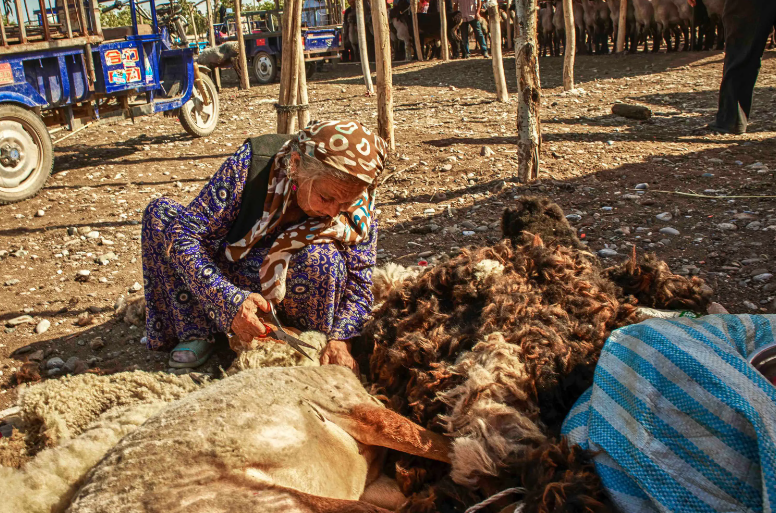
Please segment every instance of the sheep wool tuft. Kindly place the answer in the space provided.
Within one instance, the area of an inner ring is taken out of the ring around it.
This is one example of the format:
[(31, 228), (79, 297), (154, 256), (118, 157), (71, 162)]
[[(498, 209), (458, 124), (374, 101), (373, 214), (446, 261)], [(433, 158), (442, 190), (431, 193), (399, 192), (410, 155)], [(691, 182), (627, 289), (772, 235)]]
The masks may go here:
[(320, 355), (327, 342), (326, 334), (320, 332), (310, 331), (299, 335), (300, 339), (315, 347), (317, 349), (302, 348), (313, 360), (305, 357), (286, 344), (273, 342), (260, 344), (256, 349), (242, 352), (237, 356), (227, 371), (226, 375), (233, 375), (243, 370), (270, 367), (319, 366)]
[(372, 290), (375, 300), (375, 304), (381, 303), (386, 300), (392, 291), (401, 288), (407, 280), (411, 280), (417, 277), (422, 272), (422, 268), (417, 266), (406, 267), (389, 261), (385, 266), (375, 268), (372, 275)]
[(62, 439), (72, 438), (78, 435), (105, 412), (116, 407), (155, 402), (169, 402), (180, 398), (202, 387), (188, 376), (178, 376), (160, 372), (154, 373), (135, 371), (102, 376), (91, 374), (64, 377), (56, 380), (48, 380), (35, 385), (23, 391), (18, 402), (24, 420), (30, 429), (39, 429), (44, 444), (49, 446), (58, 444)]
[(0, 467), (0, 497), (2, 497), (1, 511), (25, 513), (61, 513), (85, 475), (116, 443), (162, 409), (167, 403), (163, 401), (152, 401), (125, 407), (117, 407), (102, 415), (99, 420), (88, 427), (77, 437), (64, 441), (60, 446), (42, 451), (20, 469)]
[[(609, 507), (586, 452), (559, 439), (561, 423), (578, 397), (590, 386), (601, 349), (612, 330), (641, 321), (637, 308), (644, 302), (659, 308), (680, 303), (702, 312), (708, 299), (699, 292), (703, 284), (671, 273), (666, 264), (660, 265), (648, 257), (616, 271), (617, 281), (578, 240), (559, 207), (544, 199), (524, 198), (504, 213), (503, 226), (507, 239), (491, 247), (465, 250), (457, 257), (431, 268), (417, 279), (391, 294), (365, 327), (357, 346), (370, 354), (370, 380), (373, 394), (383, 397), (389, 407), (424, 426), (453, 438), (452, 470), (435, 463), (402, 456), (390, 462), (402, 491), (415, 493), (401, 510), (407, 512), (462, 510), (499, 491), (516, 486), (525, 487), (523, 512), (574, 510), (578, 506), (601, 512)], [(545, 245), (543, 236), (559, 242)]]

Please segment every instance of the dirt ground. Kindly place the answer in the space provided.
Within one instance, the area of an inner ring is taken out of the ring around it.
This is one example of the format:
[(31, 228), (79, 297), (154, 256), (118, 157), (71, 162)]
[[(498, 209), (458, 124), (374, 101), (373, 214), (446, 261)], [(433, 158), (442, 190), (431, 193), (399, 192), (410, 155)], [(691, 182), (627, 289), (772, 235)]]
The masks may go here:
[[(379, 193), (380, 262), (396, 261), (406, 265), (435, 259), (465, 246), (498, 241), (500, 213), (519, 194), (545, 194), (558, 201), (593, 250), (609, 249), (609, 263), (625, 257), (634, 243), (639, 251), (654, 251), (680, 273), (700, 275), (715, 291), (716, 299), (734, 313), (776, 311), (776, 207), (776, 51), (766, 54), (755, 95), (749, 135), (713, 136), (698, 130), (714, 117), (723, 56), (713, 52), (647, 55), (577, 57), (576, 76), (579, 90), (564, 94), (561, 87), (562, 58), (543, 58), (540, 65), (543, 85), (541, 181), (529, 186), (517, 184), (516, 105), (496, 103), (490, 60), (479, 58), (441, 63), (395, 63), (393, 76), (397, 149), (388, 172), (395, 172)], [(214, 136), (195, 140), (184, 133), (177, 119), (157, 116), (89, 128), (56, 144), (55, 171), (46, 188), (33, 200), (0, 208), (0, 410), (13, 404), (20, 381), (33, 370), (47, 377), (49, 359), (77, 357), (89, 366), (107, 372), (131, 369), (166, 370), (167, 354), (149, 352), (139, 343), (144, 329), (114, 319), (114, 306), (120, 297), (133, 298), (142, 283), (140, 221), (148, 200), (164, 195), (186, 204), (217, 168), (247, 137), (275, 131), (278, 84), (238, 92), (232, 71), (227, 71), (221, 96), (222, 116)], [(313, 119), (353, 117), (376, 129), (376, 99), (365, 97), (359, 65), (329, 65), (309, 80)], [(651, 106), (654, 117), (645, 123), (613, 116), (610, 107), (618, 100)], [(215, 373), (231, 359), (229, 348), (222, 348), (200, 372)], [(505, 63), (510, 91), (516, 91), (514, 61), (510, 53)], [(36, 328), (43, 319), (51, 323), (47, 331), (37, 335)], [(11, 319), (31, 315), (30, 321), (11, 327)], [(78, 271), (90, 271), (87, 281), (78, 281)], [(693, 193), (704, 196), (680, 196), (670, 191)]]

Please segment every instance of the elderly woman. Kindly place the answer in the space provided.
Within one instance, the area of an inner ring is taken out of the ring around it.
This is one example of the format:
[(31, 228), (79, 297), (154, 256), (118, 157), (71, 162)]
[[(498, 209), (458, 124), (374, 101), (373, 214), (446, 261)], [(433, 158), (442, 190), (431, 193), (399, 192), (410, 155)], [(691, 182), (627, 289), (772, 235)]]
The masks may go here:
[(297, 329), (324, 331), (329, 339), (320, 361), (355, 367), (347, 340), (357, 335), (369, 315), (372, 303), (371, 276), (376, 257), (377, 224), (374, 215), (374, 186), (385, 164), (387, 144), (381, 137), (354, 121), (327, 121), (312, 125), (295, 136), (267, 135), (248, 140), (233, 156), (229, 157), (187, 208), (165, 197), (152, 201), (144, 212), (142, 250), (147, 319), (147, 346), (153, 350), (171, 350), (170, 365), (174, 367), (194, 367), (202, 364), (212, 354), (214, 334), (232, 332), (246, 346), (266, 332), (260, 317), (276, 304), (278, 313)]

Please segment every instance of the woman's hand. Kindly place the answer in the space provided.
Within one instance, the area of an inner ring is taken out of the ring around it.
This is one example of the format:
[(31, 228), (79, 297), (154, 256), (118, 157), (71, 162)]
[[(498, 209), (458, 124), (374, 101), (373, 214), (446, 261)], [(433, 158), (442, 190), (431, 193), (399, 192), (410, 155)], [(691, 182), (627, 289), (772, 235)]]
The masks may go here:
[[(233, 320), (231, 327), (232, 332), (237, 336), (242, 344), (243, 349), (251, 347), (251, 343), (254, 338), (263, 336), (267, 333), (264, 325), (257, 316), (257, 311), (268, 313), (272, 310), (268, 301), (259, 294), (253, 293), (245, 299)], [(237, 349), (233, 346), (232, 349)]]
[(339, 340), (329, 340), (320, 357), (320, 361), (321, 365), (340, 365), (351, 369), (358, 377), (359, 373), (359, 367), (357, 362), (352, 356), (350, 352), (351, 346), (350, 342)]

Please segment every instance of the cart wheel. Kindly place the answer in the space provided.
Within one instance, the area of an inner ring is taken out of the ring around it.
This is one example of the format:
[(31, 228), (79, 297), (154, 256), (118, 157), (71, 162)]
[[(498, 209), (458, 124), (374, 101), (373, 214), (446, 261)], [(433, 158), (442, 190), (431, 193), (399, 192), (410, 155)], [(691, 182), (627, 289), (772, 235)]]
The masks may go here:
[(218, 94), (214, 83), (207, 75), (200, 75), (204, 87), (210, 99), (210, 103), (206, 106), (202, 97), (196, 86), (193, 89), (191, 97), (189, 101), (181, 107), (179, 115), (179, 120), (186, 131), (194, 137), (202, 137), (210, 135), (216, 128), (219, 116), (220, 108)]
[(260, 84), (268, 84), (274, 82), (277, 76), (278, 69), (275, 56), (269, 54), (265, 52), (258, 52), (253, 59), (253, 66), (254, 76)]
[(21, 201), (35, 196), (44, 185), (51, 173), (53, 164), (53, 146), (50, 135), (44, 123), (35, 113), (18, 106), (8, 104), (0, 106), (0, 205)]

